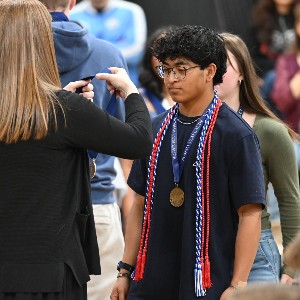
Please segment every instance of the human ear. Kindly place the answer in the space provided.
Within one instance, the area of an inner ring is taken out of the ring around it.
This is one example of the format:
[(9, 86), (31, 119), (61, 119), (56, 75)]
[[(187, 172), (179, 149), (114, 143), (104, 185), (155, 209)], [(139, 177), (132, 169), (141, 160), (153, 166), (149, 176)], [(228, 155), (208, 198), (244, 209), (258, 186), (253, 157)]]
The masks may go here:
[(71, 0), (69, 3), (69, 10), (72, 10), (73, 8), (76, 4), (76, 0)]
[(206, 70), (206, 78), (207, 82), (213, 81), (213, 79), (216, 73), (217, 68), (215, 64), (213, 63), (212, 63), (208, 65), (205, 70)]

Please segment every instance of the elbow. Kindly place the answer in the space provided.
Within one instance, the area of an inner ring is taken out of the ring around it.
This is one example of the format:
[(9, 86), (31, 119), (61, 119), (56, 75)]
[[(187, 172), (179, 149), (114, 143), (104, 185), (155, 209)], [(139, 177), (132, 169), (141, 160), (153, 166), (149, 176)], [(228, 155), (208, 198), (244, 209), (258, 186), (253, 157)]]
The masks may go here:
[(145, 138), (138, 144), (136, 145), (140, 145), (137, 147), (137, 151), (136, 155), (139, 156), (134, 158), (135, 159), (140, 158), (144, 158), (149, 156), (151, 155), (153, 143), (152, 138), (151, 139), (149, 135), (149, 137)]
[(131, 152), (131, 154), (125, 157), (121, 155), (120, 157), (133, 160), (138, 159), (142, 159), (150, 156), (152, 151), (152, 147), (153, 143), (152, 138), (143, 136), (143, 138), (137, 140), (133, 143), (135, 146), (134, 152)]
[[(150, 117), (149, 120), (149, 125), (144, 132), (143, 137), (140, 144), (140, 149), (142, 152), (143, 157), (147, 157), (151, 155), (152, 150), (153, 146), (153, 134), (150, 121)], [(146, 125), (146, 120), (145, 123)]]
[(146, 156), (150, 156), (150, 155), (152, 151), (153, 145), (152, 136), (149, 136), (145, 142), (145, 152)]

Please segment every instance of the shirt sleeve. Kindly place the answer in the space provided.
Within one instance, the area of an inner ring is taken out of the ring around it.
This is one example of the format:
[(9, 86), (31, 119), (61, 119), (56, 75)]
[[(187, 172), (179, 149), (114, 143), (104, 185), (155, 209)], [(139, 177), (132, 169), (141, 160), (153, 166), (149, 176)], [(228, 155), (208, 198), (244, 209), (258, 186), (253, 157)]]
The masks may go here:
[(147, 176), (147, 167), (146, 163), (147, 159), (138, 159), (140, 160), (135, 160), (131, 169), (127, 182), (130, 188), (140, 195), (145, 196), (146, 192)]
[(285, 248), (290, 241), (295, 237), (300, 228), (300, 199), (298, 175), (298, 171), (295, 153), (291, 137), (290, 137), (286, 128), (280, 124), (275, 128), (268, 130), (263, 153), (262, 153), (265, 158), (265, 162), (270, 182), (272, 183), (279, 207), (281, 228), (283, 237), (283, 247)]
[(265, 196), (263, 175), (261, 159), (257, 138), (254, 133), (242, 138), (237, 144), (232, 154), (233, 158), (230, 165), (229, 178), (229, 184), (231, 196), (234, 207), (238, 210), (241, 206), (249, 204), (261, 204), (265, 205)]
[(130, 94), (125, 101), (125, 106), (126, 116), (125, 123), (110, 115), (106, 112), (95, 105), (95, 104), (79, 95), (68, 92), (62, 92), (59, 99), (63, 99), (62, 106), (65, 111), (61, 114), (60, 121), (60, 127), (59, 134), (61, 141), (65, 146), (83, 148), (123, 158), (134, 159), (148, 156), (150, 154), (152, 145), (152, 133), (150, 117), (146, 106), (142, 97), (138, 94)]

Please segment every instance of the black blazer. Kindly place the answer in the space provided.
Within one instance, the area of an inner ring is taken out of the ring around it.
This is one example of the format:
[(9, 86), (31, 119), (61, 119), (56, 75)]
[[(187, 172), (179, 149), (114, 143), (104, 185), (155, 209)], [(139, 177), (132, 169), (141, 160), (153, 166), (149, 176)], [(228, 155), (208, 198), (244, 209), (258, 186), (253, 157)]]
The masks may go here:
[(85, 284), (89, 279), (89, 274), (100, 274), (100, 261), (91, 200), (87, 148), (98, 152), (131, 159), (149, 156), (152, 145), (152, 132), (148, 110), (141, 96), (132, 93), (125, 101), (126, 117), (126, 124), (110, 116), (91, 102), (76, 94), (62, 91), (57, 93), (61, 106), (57, 105), (58, 129), (51, 128), (47, 137), (41, 140), (22, 141), (12, 144), (0, 143), (0, 292), (58, 292), (62, 290), (65, 264), (69, 266), (79, 284)]

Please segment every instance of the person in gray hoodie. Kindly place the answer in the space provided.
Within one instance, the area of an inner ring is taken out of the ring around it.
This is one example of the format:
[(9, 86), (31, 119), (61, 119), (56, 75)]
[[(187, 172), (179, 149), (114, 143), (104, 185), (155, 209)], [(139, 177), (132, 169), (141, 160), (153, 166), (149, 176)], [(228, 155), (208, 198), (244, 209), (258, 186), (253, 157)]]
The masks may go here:
[[(52, 25), (56, 55), (61, 82), (63, 86), (70, 82), (91, 76), (113, 66), (127, 69), (125, 59), (117, 48), (109, 42), (96, 38), (79, 24), (69, 20), (69, 13), (76, 3), (76, 0), (39, 0), (45, 5), (52, 16)], [(124, 240), (120, 218), (120, 211), (115, 198), (115, 188), (113, 182), (116, 176), (116, 171), (114, 167), (114, 157), (98, 153), (96, 159), (96, 174), (91, 180), (92, 197), (97, 237), (100, 251), (101, 263), (101, 276), (91, 276), (91, 280), (88, 284), (88, 299), (107, 300), (109, 296), (117, 274), (116, 268), (116, 264), (121, 258), (124, 245)], [(107, 109), (110, 104), (111, 95), (107, 89), (105, 81), (95, 80), (92, 81), (94, 88), (94, 103), (103, 109)], [(114, 115), (120, 119), (124, 119), (124, 104), (121, 99), (116, 99), (116, 103), (113, 105)]]

